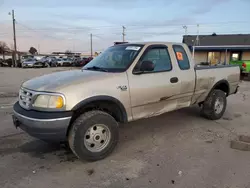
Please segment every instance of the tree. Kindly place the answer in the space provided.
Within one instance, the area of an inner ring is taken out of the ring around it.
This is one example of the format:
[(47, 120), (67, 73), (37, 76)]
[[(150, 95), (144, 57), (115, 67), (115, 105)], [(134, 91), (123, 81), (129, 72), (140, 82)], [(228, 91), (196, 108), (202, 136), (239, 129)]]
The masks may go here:
[(33, 47), (30, 47), (29, 52), (29, 53), (33, 55), (36, 54), (37, 54), (37, 49)]
[(5, 52), (9, 51), (10, 50), (6, 43), (1, 41), (0, 42), (0, 54), (4, 55), (3, 56), (3, 59), (5, 59)]

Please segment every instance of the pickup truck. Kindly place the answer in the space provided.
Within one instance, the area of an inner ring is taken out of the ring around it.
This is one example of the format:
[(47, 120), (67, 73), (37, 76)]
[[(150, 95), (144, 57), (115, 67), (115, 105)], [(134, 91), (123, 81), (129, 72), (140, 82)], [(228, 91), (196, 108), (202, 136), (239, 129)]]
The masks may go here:
[(238, 61), (230, 61), (230, 63), (228, 64), (234, 65), (238, 65), (240, 68), (242, 76), (243, 75), (244, 75), (248, 76), (250, 73), (250, 60), (240, 60)]
[(14, 111), (13, 120), (15, 126), (20, 128), (32, 136), (46, 141), (57, 142), (67, 142), (74, 154), (82, 160), (89, 160), (93, 161), (103, 159), (112, 152), (119, 140), (119, 124), (159, 115), (164, 113), (198, 104), (201, 109), (201, 115), (211, 120), (216, 120), (222, 117), (226, 108), (228, 96), (237, 92), (240, 75), (240, 70), (238, 66), (227, 65), (223, 66), (195, 66), (192, 59), (189, 48), (185, 44), (179, 43), (129, 43), (112, 46), (95, 58), (80, 70), (69, 71), (53, 73), (32, 79), (23, 83), (20, 89), (19, 100), (13, 107)]

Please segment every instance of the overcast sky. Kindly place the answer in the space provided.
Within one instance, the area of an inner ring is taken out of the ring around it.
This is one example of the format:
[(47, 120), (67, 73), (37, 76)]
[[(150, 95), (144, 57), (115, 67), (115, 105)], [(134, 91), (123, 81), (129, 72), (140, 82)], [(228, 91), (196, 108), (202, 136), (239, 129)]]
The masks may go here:
[(182, 25), (187, 25), (187, 30), (188, 34), (197, 34), (197, 24), (200, 24), (200, 34), (211, 34), (215, 32), (218, 34), (227, 34), (250, 33), (250, 15), (249, 10), (250, 4), (250, 0), (69, 0), (0, 0), (0, 41), (5, 41), (10, 47), (13, 46), (12, 22), (11, 17), (8, 13), (14, 8), (16, 16), (17, 44), (19, 50), (26, 51), (32, 46), (40, 50), (40, 52), (65, 51), (66, 50), (88, 52), (90, 51), (90, 33), (93, 33), (93, 43), (94, 51), (101, 51), (113, 44), (113, 41), (122, 41), (122, 26), (126, 26), (126, 40), (131, 42), (140, 41), (169, 41), (182, 42), (182, 36), (185, 32)]

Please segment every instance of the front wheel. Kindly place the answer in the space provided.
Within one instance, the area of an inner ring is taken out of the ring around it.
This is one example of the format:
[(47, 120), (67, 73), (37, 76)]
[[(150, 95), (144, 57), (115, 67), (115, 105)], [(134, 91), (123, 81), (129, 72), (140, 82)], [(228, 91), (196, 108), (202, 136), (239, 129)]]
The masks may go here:
[(107, 113), (100, 111), (96, 110), (94, 111), (90, 111), (83, 114), (76, 119), (71, 128), (69, 132), (68, 139), (69, 145), (74, 154), (81, 160), (96, 161), (104, 158), (110, 154), (114, 149), (118, 142), (119, 138), (119, 133), (118, 124), (112, 116)]
[(201, 112), (201, 115), (208, 119), (212, 120), (216, 120), (220, 119), (223, 115), (225, 111), (227, 103), (226, 94), (221, 90), (213, 90), (209, 95), (205, 101), (204, 101)]

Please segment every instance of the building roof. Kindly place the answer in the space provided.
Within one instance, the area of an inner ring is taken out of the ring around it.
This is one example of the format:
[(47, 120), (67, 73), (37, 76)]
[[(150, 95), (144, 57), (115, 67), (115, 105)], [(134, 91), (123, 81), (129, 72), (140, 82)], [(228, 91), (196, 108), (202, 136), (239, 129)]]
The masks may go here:
[(219, 35), (214, 34), (210, 35), (199, 35), (199, 42), (196, 41), (197, 35), (184, 35), (183, 38), (183, 43), (187, 44), (189, 46), (194, 46), (192, 45), (199, 46), (233, 46), (242, 45), (240, 46), (246, 45), (250, 45), (250, 34), (239, 34), (223, 35)]

